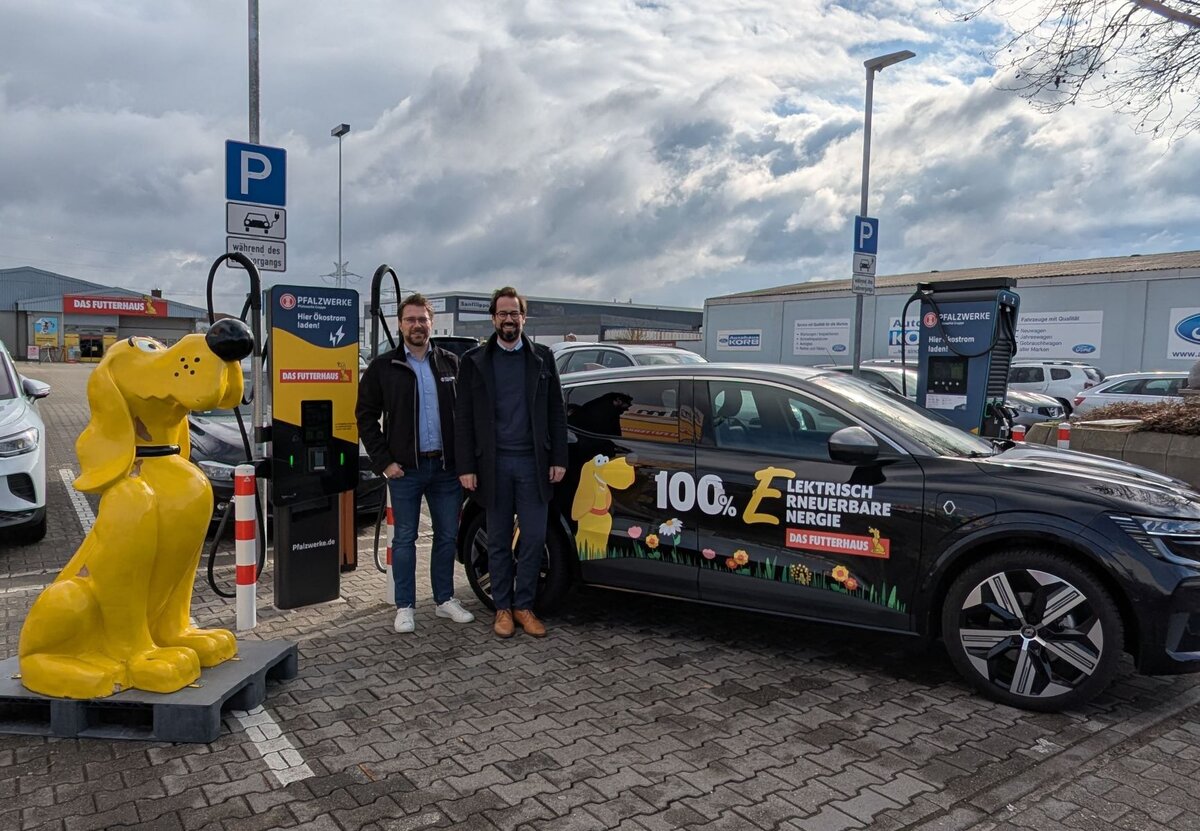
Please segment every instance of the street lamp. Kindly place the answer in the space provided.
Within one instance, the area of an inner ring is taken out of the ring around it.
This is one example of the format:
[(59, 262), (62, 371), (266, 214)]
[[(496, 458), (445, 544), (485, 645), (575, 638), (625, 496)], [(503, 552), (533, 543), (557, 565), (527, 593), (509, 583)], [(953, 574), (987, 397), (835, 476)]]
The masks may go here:
[[(869, 169), (874, 75), (885, 68), (905, 60), (915, 57), (915, 53), (907, 49), (869, 59), (863, 62), (866, 72), (866, 86), (863, 151), (863, 168), (861, 184), (861, 193), (860, 216), (867, 217), (868, 211)], [(855, 316), (855, 333), (853, 357), (853, 375), (860, 376), (863, 309), (864, 302), (862, 293), (856, 293)]]
[(338, 255), (335, 270), (335, 286), (343, 289), (346, 272), (346, 264), (342, 259), (342, 139), (350, 130), (350, 126), (344, 122), (331, 129), (331, 136), (338, 138), (339, 160), (338, 205)]

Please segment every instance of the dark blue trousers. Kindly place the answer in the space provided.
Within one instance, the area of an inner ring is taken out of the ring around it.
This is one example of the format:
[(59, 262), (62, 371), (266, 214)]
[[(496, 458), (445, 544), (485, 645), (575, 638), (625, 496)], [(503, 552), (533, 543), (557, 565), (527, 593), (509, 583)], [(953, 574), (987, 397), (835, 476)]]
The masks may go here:
[[(533, 455), (514, 455), (499, 453), (497, 457), (497, 481), (494, 507), (487, 512), (488, 556), (492, 595), (497, 609), (532, 609), (545, 546), (548, 503), (542, 501), (539, 491), (539, 477), (548, 477), (549, 469), (538, 469)], [(515, 559), (513, 549), (514, 513), (520, 530)]]

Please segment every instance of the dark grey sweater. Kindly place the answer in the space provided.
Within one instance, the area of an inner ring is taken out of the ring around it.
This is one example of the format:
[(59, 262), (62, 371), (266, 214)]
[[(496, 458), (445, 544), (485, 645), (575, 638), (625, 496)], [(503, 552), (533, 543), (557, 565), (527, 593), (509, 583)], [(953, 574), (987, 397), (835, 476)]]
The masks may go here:
[(493, 357), (493, 367), (496, 388), (495, 409), (496, 445), (498, 452), (513, 454), (529, 454), (533, 453), (532, 425), (526, 393), (526, 359), (525, 348), (511, 352), (496, 346)]

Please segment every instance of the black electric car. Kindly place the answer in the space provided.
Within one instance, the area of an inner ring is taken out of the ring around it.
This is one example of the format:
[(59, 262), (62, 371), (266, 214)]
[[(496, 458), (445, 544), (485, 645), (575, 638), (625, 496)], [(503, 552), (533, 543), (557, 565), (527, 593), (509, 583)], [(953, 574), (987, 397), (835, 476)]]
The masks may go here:
[[(539, 592), (543, 611), (551, 612), (574, 582), (869, 628), (943, 638), (953, 662), (973, 686), (995, 700), (1029, 709), (1054, 710), (1081, 704), (1110, 683), (1123, 650), (1146, 675), (1200, 671), (1200, 495), (1184, 483), (1134, 466), (1075, 452), (986, 440), (952, 427), (900, 396), (835, 371), (764, 365), (703, 364), (593, 371), (563, 379), (570, 434), (570, 470), (557, 491)], [(475, 593), (490, 604), (483, 511), (468, 502), (460, 527), (459, 553)]]

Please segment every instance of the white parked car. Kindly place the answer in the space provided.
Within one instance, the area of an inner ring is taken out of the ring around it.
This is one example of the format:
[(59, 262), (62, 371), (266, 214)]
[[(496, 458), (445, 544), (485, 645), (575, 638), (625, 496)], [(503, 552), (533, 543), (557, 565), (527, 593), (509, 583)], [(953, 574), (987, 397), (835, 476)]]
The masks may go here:
[(631, 366), (672, 365), (707, 363), (706, 359), (695, 353), (677, 347), (608, 343), (594, 343), (572, 342), (563, 344), (556, 344), (553, 350), (557, 367), (560, 374), (604, 368), (615, 368)]
[(1111, 376), (1102, 383), (1083, 392), (1073, 399), (1074, 414), (1082, 414), (1109, 404), (1120, 403), (1154, 403), (1183, 401), (1180, 390), (1187, 387), (1188, 374), (1184, 372), (1160, 371), (1156, 372), (1125, 373)]
[(36, 542), (44, 537), (46, 530), (46, 474), (45, 427), (36, 402), (50, 393), (50, 387), (42, 382), (20, 376), (6, 347), (0, 341), (0, 544)]
[(1101, 383), (1104, 379), (1103, 372), (1089, 365), (1065, 361), (1021, 361), (1013, 363), (1009, 370), (1008, 388), (1048, 395), (1058, 400), (1069, 413), (1072, 408), (1071, 401), (1084, 390)]

